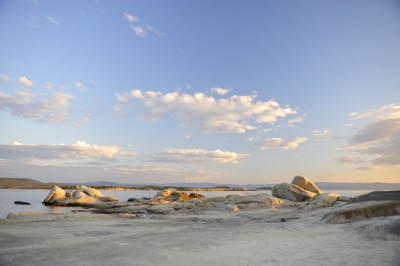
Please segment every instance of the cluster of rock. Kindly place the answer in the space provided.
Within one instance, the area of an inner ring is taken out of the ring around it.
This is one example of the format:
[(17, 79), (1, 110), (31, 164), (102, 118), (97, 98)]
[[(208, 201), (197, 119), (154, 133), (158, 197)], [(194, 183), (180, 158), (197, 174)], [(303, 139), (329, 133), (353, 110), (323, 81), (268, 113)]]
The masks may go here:
[(104, 197), (101, 192), (95, 189), (89, 187), (83, 186), (78, 187), (75, 191), (69, 190), (64, 190), (58, 186), (54, 186), (50, 191), (48, 195), (43, 202), (45, 205), (64, 206), (91, 206), (101, 204), (105, 202), (118, 202), (118, 200), (112, 196)]
[(287, 183), (278, 184), (272, 188), (272, 195), (262, 193), (257, 195), (241, 194), (234, 194), (223, 197), (206, 198), (202, 195), (195, 193), (187, 193), (171, 188), (160, 191), (153, 197), (145, 197), (140, 199), (132, 198), (125, 202), (120, 202), (112, 196), (104, 197), (99, 190), (83, 186), (79, 187), (74, 191), (68, 190), (66, 191), (57, 186), (53, 187), (43, 203), (47, 205), (66, 206), (82, 206), (95, 208), (94, 212), (111, 214), (116, 213), (125, 217), (135, 218), (138, 213), (164, 214), (180, 212), (195, 213), (206, 211), (223, 211), (236, 212), (263, 209), (269, 210), (290, 209), (309, 211), (322, 208), (337, 207), (332, 209), (322, 217), (322, 221), (329, 223), (343, 223), (382, 216), (400, 215), (400, 191), (377, 191), (351, 198), (332, 193), (325, 194), (311, 181), (303, 176), (295, 176), (291, 184)]

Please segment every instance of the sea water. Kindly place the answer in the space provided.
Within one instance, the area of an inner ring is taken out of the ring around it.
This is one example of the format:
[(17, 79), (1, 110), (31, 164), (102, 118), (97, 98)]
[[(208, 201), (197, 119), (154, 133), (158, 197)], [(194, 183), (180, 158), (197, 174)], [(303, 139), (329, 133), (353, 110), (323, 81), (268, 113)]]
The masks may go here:
[[(34, 212), (57, 213), (64, 213), (82, 209), (81, 207), (70, 207), (50, 206), (46, 206), (42, 204), (43, 201), (49, 193), (49, 190), (19, 189), (0, 189), (0, 218), (6, 218), (9, 213), (13, 212), (17, 213), (24, 212)], [(126, 202), (130, 198), (153, 197), (159, 191), (151, 190), (100, 190), (104, 196), (113, 196), (121, 202)], [(259, 191), (188, 191), (187, 193), (195, 192), (203, 195), (206, 197), (211, 197), (226, 196), (232, 194), (257, 194), (264, 193), (271, 194), (271, 190), (261, 190)], [(352, 197), (370, 192), (371, 190), (340, 190), (334, 192), (346, 196)], [(22, 201), (31, 203), (31, 205), (18, 205), (13, 203), (16, 201)], [(324, 191), (324, 193), (329, 193), (329, 191)]]

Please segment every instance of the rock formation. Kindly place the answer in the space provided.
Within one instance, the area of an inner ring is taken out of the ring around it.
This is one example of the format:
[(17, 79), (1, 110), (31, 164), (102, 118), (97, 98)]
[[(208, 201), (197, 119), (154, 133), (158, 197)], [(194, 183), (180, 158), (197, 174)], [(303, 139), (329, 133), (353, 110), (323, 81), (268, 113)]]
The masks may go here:
[(99, 205), (111, 202), (117, 202), (118, 200), (114, 197), (110, 196), (108, 197), (104, 197), (101, 192), (95, 189), (84, 186), (78, 187), (78, 189), (73, 192), (69, 190), (65, 191), (61, 188), (55, 185), (50, 191), (46, 199), (42, 202), (46, 205), (63, 206), (92, 206)]
[(400, 201), (371, 201), (354, 204), (349, 204), (326, 214), (322, 217), (322, 221), (329, 223), (345, 223), (371, 218), (383, 216), (387, 216), (400, 215)]
[(352, 198), (350, 202), (352, 203), (370, 201), (376, 201), (395, 200), (400, 201), (400, 190), (396, 190), (398, 191), (375, 191)]
[(292, 183), (293, 184), (305, 190), (316, 193), (317, 194), (323, 194), (323, 192), (311, 181), (307, 178), (303, 176), (298, 175), (293, 178)]
[(289, 200), (295, 202), (302, 202), (309, 199), (314, 198), (317, 194), (313, 192), (308, 191), (301, 188), (296, 185), (292, 184), (284, 183), (283, 183), (276, 185), (272, 190), (272, 194), (273, 196)]

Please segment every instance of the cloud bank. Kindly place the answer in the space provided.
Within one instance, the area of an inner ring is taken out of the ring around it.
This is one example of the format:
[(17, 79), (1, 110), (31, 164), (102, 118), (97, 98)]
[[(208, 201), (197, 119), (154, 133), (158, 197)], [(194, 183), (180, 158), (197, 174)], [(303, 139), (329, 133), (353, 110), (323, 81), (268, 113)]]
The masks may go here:
[[(43, 122), (59, 123), (67, 119), (69, 111), (68, 109), (69, 101), (75, 97), (69, 94), (57, 93), (55, 92), (49, 95), (37, 94), (36, 95), (26, 91), (20, 91), (14, 96), (8, 95), (4, 93), (0, 93), (0, 110), (8, 112), (14, 116), (19, 116), (27, 118), (33, 118), (38, 121)], [(27, 98), (32, 98), (33, 100), (25, 99)]]
[(374, 157), (369, 161), (373, 166), (365, 167), (360, 167), (360, 170), (368, 170), (375, 169), (379, 166), (388, 165), (400, 165), (400, 105), (390, 104), (377, 109), (365, 111), (360, 113), (352, 113), (348, 115), (354, 119), (367, 119), (367, 123), (355, 134), (348, 139), (348, 145), (344, 147), (337, 149), (337, 151), (348, 151), (360, 156), (367, 155)]
[(244, 95), (240, 96), (236, 95), (226, 98), (216, 99), (203, 93), (187, 94), (181, 94), (178, 92), (164, 93), (151, 91), (143, 92), (139, 90), (132, 90), (131, 92), (125, 93), (116, 93), (115, 97), (120, 104), (114, 107), (114, 115), (135, 115), (140, 121), (149, 122), (155, 122), (168, 115), (172, 116), (174, 120), (178, 121), (181, 127), (193, 129), (203, 133), (243, 133), (247, 130), (257, 130), (256, 124), (268, 123), (273, 124), (279, 119), (298, 112), (290, 107), (281, 108), (278, 102), (273, 99), (266, 102), (260, 101), (256, 101), (256, 95)]
[(248, 154), (238, 154), (234, 152), (216, 150), (214, 151), (198, 149), (168, 149), (161, 152), (152, 154), (153, 155), (148, 156), (148, 160), (157, 162), (166, 163), (197, 163), (210, 162), (227, 163), (231, 163), (235, 164), (239, 163), (242, 158), (249, 156)]
[(111, 159), (120, 156), (128, 156), (135, 157), (136, 153), (122, 151), (120, 147), (116, 146), (112, 146), (90, 145), (83, 141), (79, 141), (70, 145), (58, 144), (48, 145), (44, 145), (22, 144), (16, 141), (12, 145), (6, 144), (0, 144), (0, 158), (8, 160), (34, 159), (43, 160), (54, 160), (52, 159), (65, 160), (91, 158), (104, 158)]

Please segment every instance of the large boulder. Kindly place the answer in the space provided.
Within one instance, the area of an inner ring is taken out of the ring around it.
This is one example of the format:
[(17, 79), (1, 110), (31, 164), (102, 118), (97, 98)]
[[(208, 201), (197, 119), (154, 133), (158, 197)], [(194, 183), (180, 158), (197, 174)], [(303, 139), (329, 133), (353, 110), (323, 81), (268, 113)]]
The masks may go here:
[(340, 197), (340, 195), (335, 193), (330, 193), (326, 194), (318, 195), (311, 200), (304, 208), (301, 209), (305, 210), (312, 210), (320, 208), (324, 208), (333, 206)]
[(164, 198), (165, 201), (171, 201), (175, 202), (178, 201), (185, 202), (189, 200), (190, 198), (188, 194), (184, 192), (180, 191), (173, 191), (171, 194)]
[(352, 203), (370, 201), (376, 201), (395, 200), (400, 201), (400, 190), (396, 190), (398, 191), (375, 191), (365, 194), (358, 196), (352, 198), (350, 202)]
[(323, 192), (311, 181), (307, 178), (303, 176), (298, 175), (293, 178), (292, 183), (293, 184), (305, 190), (316, 193), (317, 194), (323, 194)]
[(49, 205), (54, 203), (57, 200), (66, 198), (65, 197), (65, 191), (61, 188), (57, 186), (54, 186), (50, 191), (49, 193), (43, 202), (45, 205)]
[(342, 223), (347, 223), (359, 220), (383, 216), (387, 216), (400, 215), (400, 201), (370, 201), (354, 204), (349, 204), (326, 214), (322, 217), (322, 221), (335, 224)]
[(89, 196), (82, 196), (84, 197), (75, 198), (71, 198), (59, 199), (55, 201), (54, 201), (53, 205), (58, 206), (81, 206), (90, 207), (103, 204), (103, 201), (95, 197)]
[(297, 185), (285, 183), (280, 183), (282, 184), (275, 185), (272, 190), (272, 195), (276, 197), (286, 199), (295, 202), (301, 202), (310, 199), (314, 198), (317, 194), (303, 189), (297, 186)]
[(104, 197), (101, 192), (95, 189), (89, 187), (83, 186), (81, 186), (81, 187), (74, 191), (73, 196), (75, 198), (82, 193), (86, 194), (87, 196), (100, 197)]

